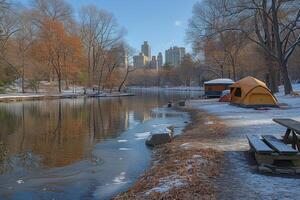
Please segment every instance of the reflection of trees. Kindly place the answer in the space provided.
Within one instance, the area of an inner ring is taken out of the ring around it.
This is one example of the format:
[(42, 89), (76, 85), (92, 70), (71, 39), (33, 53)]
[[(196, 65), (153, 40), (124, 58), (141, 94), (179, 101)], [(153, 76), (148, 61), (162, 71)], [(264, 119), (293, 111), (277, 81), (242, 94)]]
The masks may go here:
[(144, 94), (142, 97), (106, 99), (86, 99), (45, 101), (14, 103), (7, 106), (1, 106), (0, 119), (0, 138), (4, 143), (7, 150), (4, 154), (2, 149), (2, 162), (8, 161), (10, 157), (15, 156), (17, 161), (13, 163), (28, 169), (33, 169), (41, 164), (50, 167), (56, 167), (68, 165), (84, 158), (89, 159), (95, 163), (102, 163), (101, 158), (95, 158), (91, 153), (94, 143), (107, 138), (111, 138), (119, 136), (128, 126), (129, 122), (129, 113), (134, 113), (135, 118), (142, 122), (150, 117), (150, 109), (160, 106), (168, 101), (170, 97), (164, 94), (162, 95)]
[(19, 124), (19, 120), (16, 114), (12, 112), (9, 111), (9, 108), (2, 106), (4, 107), (0, 107), (1, 110), (0, 115), (0, 128), (1, 126), (0, 133), (0, 139), (5, 140), (5, 138), (9, 135), (13, 133), (17, 130), (17, 125)]
[(38, 137), (35, 141), (33, 151), (37, 154), (42, 155), (43, 159), (43, 164), (49, 167), (65, 166), (83, 158), (86, 139), (85, 132), (81, 117), (82, 115), (78, 114), (72, 103), (68, 104), (62, 105), (62, 101), (58, 101), (57, 109), (50, 112), (48, 120), (46, 121), (48, 128), (47, 128), (45, 133)]
[(124, 116), (125, 112), (124, 113), (124, 108), (120, 103), (120, 102), (112, 100), (106, 100), (94, 99), (89, 106), (89, 108), (90, 114), (88, 119), (89, 129), (91, 132), (92, 136), (91, 141), (104, 139), (106, 138), (117, 137), (125, 128)]
[(12, 165), (11, 162), (8, 157), (8, 151), (6, 147), (2, 141), (0, 141), (0, 174), (6, 173), (7, 172), (11, 170), (12, 169)]

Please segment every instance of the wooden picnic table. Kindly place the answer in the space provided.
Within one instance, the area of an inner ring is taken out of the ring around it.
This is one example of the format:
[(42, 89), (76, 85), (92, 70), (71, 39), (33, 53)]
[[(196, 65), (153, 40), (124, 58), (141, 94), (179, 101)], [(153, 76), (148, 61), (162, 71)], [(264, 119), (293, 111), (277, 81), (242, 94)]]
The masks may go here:
[(300, 150), (300, 144), (299, 137), (298, 137), (300, 134), (300, 122), (297, 121), (292, 119), (286, 118), (274, 118), (273, 121), (287, 128), (286, 132), (283, 138), (283, 139), (285, 143), (289, 143), (289, 139), (290, 135), (292, 136), (291, 140), (292, 146), (294, 149)]

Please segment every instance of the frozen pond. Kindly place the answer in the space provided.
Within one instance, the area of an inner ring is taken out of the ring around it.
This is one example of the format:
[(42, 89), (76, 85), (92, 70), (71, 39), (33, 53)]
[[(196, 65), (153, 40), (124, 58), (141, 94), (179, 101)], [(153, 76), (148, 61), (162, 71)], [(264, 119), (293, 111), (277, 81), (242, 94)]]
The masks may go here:
[(197, 93), (183, 92), (147, 92), (139, 91), (135, 97), (131, 97), (96, 99), (77, 99), (6, 103), (0, 104), (0, 199), (107, 199), (118, 193), (127, 189), (141, 173), (145, 170), (149, 163), (151, 152), (144, 144), (145, 139), (151, 131), (173, 125), (177, 135), (183, 129), (189, 119), (188, 114), (161, 107), (169, 101), (173, 102), (180, 99), (187, 99), (192, 95), (197, 96)]

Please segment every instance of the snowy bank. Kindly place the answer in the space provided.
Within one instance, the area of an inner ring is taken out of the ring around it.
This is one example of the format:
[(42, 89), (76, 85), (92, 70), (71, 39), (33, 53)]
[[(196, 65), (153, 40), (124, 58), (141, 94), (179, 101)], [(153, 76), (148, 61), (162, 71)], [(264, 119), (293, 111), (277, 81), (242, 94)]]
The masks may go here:
[[(214, 139), (212, 145), (207, 145), (207, 147), (215, 148), (216, 150), (224, 152), (225, 157), (221, 176), (218, 180), (219, 196), (220, 199), (298, 199), (300, 195), (299, 187), (300, 183), (299, 177), (273, 176), (268, 176), (257, 172), (255, 163), (251, 162), (249, 155), (247, 154), (249, 146), (245, 135), (257, 135), (268, 134), (280, 137), (285, 134), (286, 128), (277, 124), (271, 120), (274, 118), (291, 118), (300, 121), (300, 96), (296, 97), (283, 94), (283, 88), (281, 87), (279, 92), (276, 96), (280, 104), (287, 104), (286, 109), (274, 108), (267, 110), (258, 110), (233, 106), (226, 103), (221, 103), (216, 100), (193, 100), (188, 103), (192, 108), (206, 111), (209, 115), (216, 116), (223, 121), (222, 131), (224, 128), (227, 133), (227, 137), (220, 139)], [(300, 84), (294, 84), (294, 90), (299, 93), (300, 88)]]
[(4, 102), (21, 101), (40, 100), (59, 99), (69, 99), (83, 97), (99, 98), (110, 97), (121, 97), (134, 96), (134, 94), (130, 93), (119, 93), (117, 92), (109, 93), (91, 94), (85, 95), (77, 93), (74, 93), (64, 92), (60, 94), (50, 94), (44, 93), (46, 94), (24, 93), (2, 94), (0, 94), (0, 102)]
[(140, 90), (157, 91), (203, 91), (203, 87), (197, 86), (199, 87), (192, 87), (181, 86), (177, 87), (128, 87), (129, 90)]
[[(246, 134), (255, 134), (259, 135), (264, 134), (269, 134), (274, 135), (280, 137), (285, 133), (285, 128), (279, 125), (272, 121), (273, 118), (291, 118), (300, 121), (300, 97), (290, 96), (285, 96), (282, 92), (282, 88), (280, 88), (280, 93), (276, 94), (277, 99), (280, 104), (285, 104), (288, 106), (284, 109), (276, 108), (272, 108), (269, 110), (258, 110), (234, 106), (227, 103), (222, 103), (215, 99), (199, 100), (194, 100), (190, 101), (189, 105), (193, 108), (204, 110), (209, 114), (217, 116), (223, 120), (226, 125), (232, 133), (226, 147), (230, 148), (232, 150), (244, 150), (249, 147), (246, 138)], [(300, 84), (294, 84), (295, 92), (300, 88)], [(235, 140), (230, 140), (233, 138)], [(240, 130), (242, 127), (242, 131)]]

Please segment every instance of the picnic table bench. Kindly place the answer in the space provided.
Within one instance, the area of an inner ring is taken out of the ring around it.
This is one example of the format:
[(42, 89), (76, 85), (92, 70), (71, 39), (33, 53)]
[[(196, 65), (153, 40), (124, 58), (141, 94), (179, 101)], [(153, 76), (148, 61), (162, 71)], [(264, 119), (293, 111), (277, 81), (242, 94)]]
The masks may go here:
[(279, 139), (272, 135), (262, 135), (261, 138), (257, 135), (246, 135), (250, 146), (250, 150), (255, 153), (255, 157), (258, 164), (274, 164), (275, 161), (280, 160), (290, 161), (296, 166), (300, 166), (300, 151), (299, 153), (300, 147), (299, 137), (300, 131), (300, 122), (290, 119), (273, 119), (273, 121), (287, 128), (286, 132), (282, 139)]

